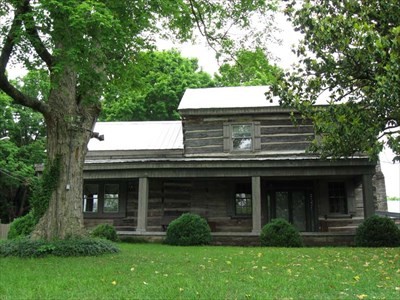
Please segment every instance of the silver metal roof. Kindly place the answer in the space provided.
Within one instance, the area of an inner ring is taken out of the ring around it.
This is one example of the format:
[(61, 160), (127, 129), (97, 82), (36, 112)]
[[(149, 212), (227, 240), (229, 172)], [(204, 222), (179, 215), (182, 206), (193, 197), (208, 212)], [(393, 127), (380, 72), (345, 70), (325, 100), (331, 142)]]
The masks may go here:
[(245, 86), (241, 87), (227, 87), (209, 88), (187, 89), (179, 105), (178, 110), (193, 109), (203, 109), (226, 108), (242, 108), (265, 107), (279, 106), (278, 102), (271, 102), (267, 100), (265, 94), (268, 90), (268, 86)]
[(90, 140), (88, 147), (89, 151), (132, 150), (156, 150), (179, 149), (183, 149), (183, 142), (182, 125), (181, 121), (143, 121), (141, 122), (97, 122), (93, 131), (104, 135), (104, 141), (100, 141), (94, 138)]

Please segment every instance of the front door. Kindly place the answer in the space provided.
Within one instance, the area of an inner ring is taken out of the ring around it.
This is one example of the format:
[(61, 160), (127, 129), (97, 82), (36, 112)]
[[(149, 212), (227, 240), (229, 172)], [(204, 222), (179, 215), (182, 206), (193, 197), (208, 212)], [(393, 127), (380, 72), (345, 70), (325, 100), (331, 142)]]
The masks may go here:
[(277, 218), (283, 218), (292, 224), (300, 231), (312, 231), (312, 193), (310, 189), (294, 188), (279, 189), (279, 188), (275, 190), (271, 190), (267, 192), (268, 221)]

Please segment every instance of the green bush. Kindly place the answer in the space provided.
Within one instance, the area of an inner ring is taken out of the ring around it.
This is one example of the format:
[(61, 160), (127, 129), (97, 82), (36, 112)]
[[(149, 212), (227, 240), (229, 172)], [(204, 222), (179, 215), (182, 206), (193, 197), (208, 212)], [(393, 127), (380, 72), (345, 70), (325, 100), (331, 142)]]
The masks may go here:
[(94, 237), (105, 239), (116, 242), (117, 241), (119, 241), (115, 227), (111, 225), (107, 224), (100, 224), (91, 232), (91, 236)]
[(8, 234), (8, 239), (14, 239), (28, 236), (33, 231), (36, 224), (36, 221), (32, 213), (33, 212), (31, 212), (26, 215), (22, 217), (18, 218), (17, 218), (11, 223), (10, 228)]
[(103, 239), (83, 238), (78, 238), (54, 241), (33, 240), (25, 239), (8, 240), (0, 243), (0, 257), (14, 256), (23, 258), (42, 257), (49, 255), (68, 257), (69, 256), (96, 256), (109, 253), (116, 253), (120, 251), (114, 244), (109, 241)]
[(178, 218), (172, 221), (167, 228), (165, 244), (187, 246), (194, 245), (205, 245), (211, 243), (211, 231), (209, 226), (206, 220), (198, 215), (189, 213), (185, 213)]
[(280, 218), (276, 218), (278, 219), (274, 219), (263, 227), (260, 236), (260, 241), (262, 246), (277, 247), (302, 247), (302, 242), (301, 237), (299, 233), (294, 226), (285, 220)]
[(400, 247), (400, 229), (396, 225), (393, 220), (386, 217), (381, 217), (375, 215), (368, 218), (363, 221), (357, 229), (355, 237), (355, 242), (356, 246), (363, 247)]

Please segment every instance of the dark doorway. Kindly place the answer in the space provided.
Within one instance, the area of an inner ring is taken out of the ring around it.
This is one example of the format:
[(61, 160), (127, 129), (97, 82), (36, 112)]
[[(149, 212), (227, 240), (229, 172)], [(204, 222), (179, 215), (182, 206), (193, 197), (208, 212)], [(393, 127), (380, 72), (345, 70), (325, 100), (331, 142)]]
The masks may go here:
[(313, 210), (314, 202), (313, 204), (312, 182), (277, 182), (275, 183), (269, 183), (267, 187), (267, 199), (268, 221), (277, 218), (283, 218), (292, 224), (300, 231), (312, 231), (313, 225)]

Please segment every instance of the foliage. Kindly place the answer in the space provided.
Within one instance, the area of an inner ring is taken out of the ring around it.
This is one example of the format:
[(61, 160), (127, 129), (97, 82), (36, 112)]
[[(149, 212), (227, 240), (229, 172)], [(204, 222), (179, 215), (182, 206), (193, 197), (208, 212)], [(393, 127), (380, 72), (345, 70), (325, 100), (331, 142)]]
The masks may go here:
[(101, 238), (116, 242), (119, 240), (117, 234), (115, 227), (111, 225), (107, 224), (101, 224), (95, 227), (91, 233), (91, 235), (92, 237)]
[(206, 220), (198, 215), (189, 213), (185, 213), (170, 223), (167, 229), (165, 243), (172, 245), (186, 246), (197, 245), (205, 245), (210, 243), (211, 239), (211, 231), (209, 226)]
[(225, 63), (220, 66), (219, 71), (215, 76), (216, 85), (221, 86), (250, 86), (269, 85), (276, 81), (282, 71), (276, 66), (271, 65), (265, 53), (260, 47), (253, 51), (244, 49), (238, 51), (235, 56), (235, 64)]
[(60, 157), (57, 157), (55, 160), (46, 164), (42, 175), (38, 181), (38, 184), (34, 187), (33, 194), (30, 200), (32, 207), (32, 212), (36, 222), (38, 222), (45, 213), (49, 205), (49, 202), (52, 194), (55, 190), (57, 186), (60, 174)]
[(167, 245), (147, 243), (149, 244), (119, 244), (120, 253), (95, 257), (76, 257), (67, 259), (58, 257), (46, 257), (39, 259), (21, 259), (13, 257), (0, 258), (2, 277), (0, 292), (3, 298), (12, 299), (123, 299), (127, 298), (148, 299), (323, 299), (361, 299), (363, 294), (364, 299), (397, 299), (399, 294), (399, 252), (397, 248), (356, 248), (352, 247), (294, 248), (228, 247), (205, 246), (201, 247), (172, 247)]
[(359, 225), (356, 232), (355, 241), (356, 245), (360, 247), (400, 247), (400, 229), (390, 218), (377, 216), (376, 215), (370, 217), (363, 221), (363, 223)]
[[(7, 138), (0, 141), (0, 219), (4, 222), (9, 223), (15, 218), (26, 214), (29, 209), (29, 204), (28, 199), (31, 193), (31, 189), (35, 182), (35, 175), (34, 164), (42, 163), (45, 158), (45, 129), (42, 116), (28, 108), (18, 105), (13, 104), (11, 98), (0, 92), (0, 105), (2, 108), (0, 115), (0, 138)], [(47, 90), (43, 86), (47, 82), (38, 72), (29, 72), (25, 77), (16, 81), (16, 85), (22, 90), (31, 95), (40, 94), (45, 94)]]
[(191, 59), (182, 57), (180, 53), (175, 50), (168, 51), (149, 51), (138, 53), (127, 65), (122, 78), (117, 78), (109, 88), (103, 103), (101, 119), (107, 121), (162, 120), (167, 120), (180, 119), (177, 110), (179, 102), (183, 95), (184, 91), (188, 88), (208, 87), (213, 86), (213, 82), (209, 74), (199, 70), (197, 59)]
[[(358, 152), (366, 152), (375, 160), (386, 142), (396, 155), (400, 155), (400, 137), (397, 133), (400, 120), (400, 38), (400, 7), (397, 0), (359, 1), (328, 1), (306, 0), (300, 6), (298, 1), (291, 1), (286, 11), (296, 30), (302, 33), (303, 37), (297, 51), (300, 62), (294, 71), (283, 76), (272, 89), (273, 94), (279, 97), (281, 102), (298, 110), (306, 117), (312, 119), (316, 124), (316, 133), (318, 138), (311, 150), (321, 152), (324, 157), (334, 157), (349, 156)], [(329, 102), (330, 106), (325, 109), (311, 105)]]
[(386, 198), (388, 202), (389, 201), (400, 201), (400, 197), (396, 196), (390, 196)]
[(15, 239), (23, 237), (29, 236), (30, 234), (33, 230), (37, 222), (34, 217), (33, 213), (29, 211), (29, 213), (21, 217), (14, 219), (14, 221), (10, 224), (10, 228), (8, 234), (8, 239)]
[(299, 233), (292, 224), (281, 218), (273, 219), (270, 223), (266, 224), (262, 229), (260, 236), (261, 246), (277, 247), (302, 247), (302, 242), (301, 237)]
[(14, 256), (23, 258), (36, 257), (42, 257), (50, 255), (66, 257), (75, 256), (96, 256), (111, 253), (116, 253), (120, 250), (115, 245), (108, 241), (102, 239), (76, 238), (74, 239), (69, 239), (50, 241), (23, 239), (10, 240), (0, 243), (0, 257)]

